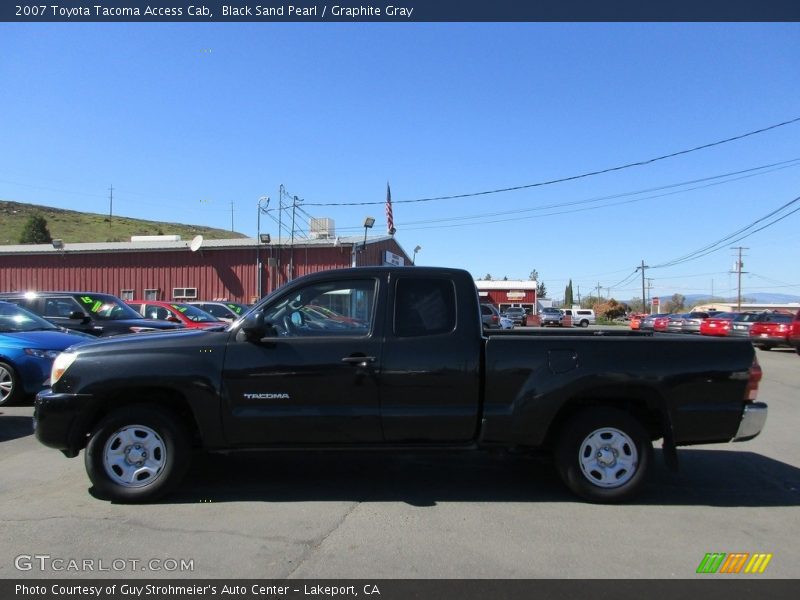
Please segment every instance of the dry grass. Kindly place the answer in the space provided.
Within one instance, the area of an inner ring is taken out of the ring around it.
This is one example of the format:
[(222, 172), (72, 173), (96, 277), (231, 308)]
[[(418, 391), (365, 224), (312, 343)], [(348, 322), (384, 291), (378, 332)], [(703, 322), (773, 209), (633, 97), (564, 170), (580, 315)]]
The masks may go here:
[(72, 211), (43, 206), (0, 200), (0, 245), (17, 245), (24, 226), (31, 215), (40, 214), (45, 218), (52, 238), (61, 238), (67, 243), (129, 241), (132, 235), (180, 235), (183, 240), (189, 240), (199, 234), (208, 239), (231, 239), (248, 237), (243, 234), (227, 230), (186, 224), (151, 221), (120, 217)]

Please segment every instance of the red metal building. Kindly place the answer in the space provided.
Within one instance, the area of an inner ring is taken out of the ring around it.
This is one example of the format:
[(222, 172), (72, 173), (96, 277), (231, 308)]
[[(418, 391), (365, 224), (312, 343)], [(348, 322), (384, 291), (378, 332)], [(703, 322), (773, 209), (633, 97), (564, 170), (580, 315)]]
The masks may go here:
[(507, 280), (476, 280), (476, 284), (481, 302), (493, 304), (502, 311), (511, 306), (522, 306), (530, 314), (537, 314), (536, 305), (537, 300), (536, 293), (537, 281)]
[(391, 264), (411, 264), (411, 259), (392, 236), (368, 238), (352, 237), (296, 240), (293, 246), (285, 240), (262, 244), (252, 238), (203, 241), (195, 251), (188, 241), (160, 241), (62, 244), (30, 245), (0, 246), (0, 291), (64, 290), (106, 292), (125, 298), (172, 300), (203, 300), (224, 299), (241, 302), (253, 302), (294, 278), (310, 273), (337, 268)]

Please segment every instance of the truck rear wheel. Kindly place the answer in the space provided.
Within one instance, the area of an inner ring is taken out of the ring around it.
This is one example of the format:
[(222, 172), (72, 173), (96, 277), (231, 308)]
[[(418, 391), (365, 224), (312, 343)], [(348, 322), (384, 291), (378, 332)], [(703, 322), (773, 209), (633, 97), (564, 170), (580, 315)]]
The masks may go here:
[(558, 441), (555, 454), (556, 466), (563, 481), (577, 495), (591, 502), (604, 503), (622, 502), (635, 495), (644, 482), (652, 460), (652, 444), (646, 431), (639, 421), (627, 413), (613, 408), (603, 407), (586, 410), (567, 422)]
[(92, 433), (85, 452), (85, 465), (87, 473), (97, 492), (108, 499), (128, 503), (150, 502), (167, 493), (177, 485), (189, 466), (191, 451), (189, 439), (185, 430), (172, 415), (156, 407), (143, 405), (133, 405), (124, 407), (110, 414), (99, 423)]

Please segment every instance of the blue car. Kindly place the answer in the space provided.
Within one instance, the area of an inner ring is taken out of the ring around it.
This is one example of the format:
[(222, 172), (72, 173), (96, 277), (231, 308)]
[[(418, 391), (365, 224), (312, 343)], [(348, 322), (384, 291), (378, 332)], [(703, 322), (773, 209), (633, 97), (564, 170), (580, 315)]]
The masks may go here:
[(13, 403), (34, 395), (43, 388), (50, 375), (50, 371), (54, 358), (63, 350), (71, 346), (96, 339), (92, 336), (64, 330), (14, 304), (0, 301), (0, 405)]

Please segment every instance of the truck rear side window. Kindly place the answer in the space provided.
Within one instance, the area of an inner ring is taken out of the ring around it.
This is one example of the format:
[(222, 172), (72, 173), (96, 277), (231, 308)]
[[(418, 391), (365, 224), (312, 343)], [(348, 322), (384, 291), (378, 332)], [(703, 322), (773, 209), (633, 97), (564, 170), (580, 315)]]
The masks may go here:
[(397, 281), (394, 308), (394, 332), (397, 337), (412, 337), (434, 335), (451, 332), (455, 328), (456, 318), (455, 290), (451, 280), (429, 278), (419, 279), (403, 278)]

